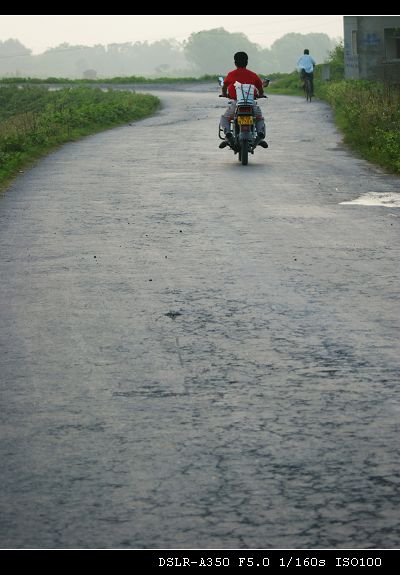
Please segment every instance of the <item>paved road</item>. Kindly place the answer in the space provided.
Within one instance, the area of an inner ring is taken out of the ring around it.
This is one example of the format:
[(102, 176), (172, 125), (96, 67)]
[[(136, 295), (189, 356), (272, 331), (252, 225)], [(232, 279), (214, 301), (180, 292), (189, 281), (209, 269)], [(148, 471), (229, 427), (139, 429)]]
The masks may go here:
[(0, 547), (33, 548), (387, 548), (400, 546), (399, 507), (399, 238), (400, 210), (339, 204), (367, 192), (400, 192), (400, 181), (355, 158), (342, 147), (328, 108), (322, 103), (274, 95), (262, 104), (268, 118), (270, 150), (257, 150), (247, 167), (241, 166), (229, 151), (217, 149), (216, 125), (224, 104), (210, 91), (197, 92), (188, 88), (185, 92), (159, 92), (165, 106), (157, 116), (64, 146), (17, 179), (0, 201), (1, 437)]

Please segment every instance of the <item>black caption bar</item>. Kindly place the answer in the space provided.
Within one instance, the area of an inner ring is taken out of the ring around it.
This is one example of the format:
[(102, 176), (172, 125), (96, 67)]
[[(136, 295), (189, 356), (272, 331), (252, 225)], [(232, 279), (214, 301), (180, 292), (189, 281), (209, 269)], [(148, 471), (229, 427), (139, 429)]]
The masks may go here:
[[(151, 551), (151, 567), (167, 570), (171, 568), (208, 568), (251, 568), (261, 571), (265, 569), (269, 569), (330, 568), (344, 569), (349, 568), (387, 568), (398, 558), (394, 556), (399, 552), (394, 550), (280, 550), (221, 550), (201, 551), (197, 550), (185, 551)], [(145, 555), (150, 552), (144, 550), (143, 563), (147, 564), (148, 557)]]
[[(57, 567), (60, 563), (60, 550), (63, 554), (62, 561), (63, 567), (81, 565), (82, 559), (88, 560), (86, 555), (76, 557), (76, 552), (80, 553), (111, 551), (120, 553), (100, 556), (103, 570), (109, 567), (113, 574), (120, 565), (125, 569), (127, 560), (136, 568), (149, 568), (160, 569), (170, 573), (170, 569), (216, 568), (222, 570), (232, 568), (240, 570), (249, 569), (259, 573), (268, 573), (268, 570), (279, 570), (283, 573), (288, 569), (334, 569), (338, 570), (359, 569), (364, 569), (364, 573), (376, 569), (390, 569), (398, 571), (399, 555), (400, 549), (372, 550), (353, 550), (349, 549), (331, 550), (318, 549), (314, 550), (262, 550), (258, 549), (234, 550), (198, 550), (133, 549), (125, 548), (65, 549), (33, 550), (28, 549), (24, 550), (25, 555), (15, 556), (16, 550), (4, 550), (13, 554), (12, 560), (14, 566), (18, 564), (18, 557), (22, 558), (24, 562), (22, 566), (26, 565), (26, 552), (30, 553), (29, 560), (31, 568), (36, 563), (38, 567), (53, 565)], [(98, 560), (99, 556), (93, 559)]]

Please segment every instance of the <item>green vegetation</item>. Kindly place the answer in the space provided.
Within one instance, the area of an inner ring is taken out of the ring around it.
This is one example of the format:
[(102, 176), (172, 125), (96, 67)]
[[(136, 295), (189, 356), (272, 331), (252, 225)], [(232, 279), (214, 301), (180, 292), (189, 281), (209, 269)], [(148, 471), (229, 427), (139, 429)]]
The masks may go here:
[(22, 88), (14, 86), (0, 87), (0, 189), (4, 187), (20, 170), (59, 145), (66, 142), (131, 121), (137, 120), (153, 113), (159, 105), (159, 99), (149, 94), (138, 94), (126, 91), (110, 90), (105, 92), (98, 88), (76, 87), (50, 91), (42, 87), (34, 86), (26, 86)]
[(339, 42), (329, 54), (328, 60), (330, 71), (330, 81), (340, 81), (344, 79), (344, 46), (343, 42)]
[(377, 82), (357, 81), (343, 81), (318, 87), (318, 94), (330, 103), (334, 111), (337, 124), (344, 134), (346, 143), (353, 149), (370, 161), (374, 162), (396, 173), (400, 173), (400, 90)]
[(274, 74), (267, 76), (272, 80), (268, 87), (266, 92), (289, 95), (295, 95), (299, 96), (304, 94), (301, 80), (297, 72), (293, 72), (289, 74)]

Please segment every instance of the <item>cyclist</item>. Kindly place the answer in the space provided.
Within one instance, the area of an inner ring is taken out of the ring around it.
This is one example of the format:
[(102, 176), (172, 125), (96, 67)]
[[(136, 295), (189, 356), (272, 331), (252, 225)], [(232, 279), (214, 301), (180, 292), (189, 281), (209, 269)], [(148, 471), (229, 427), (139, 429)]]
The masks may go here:
[[(225, 134), (226, 140), (222, 142), (219, 147), (222, 148), (228, 145), (232, 147), (234, 143), (230, 123), (234, 116), (236, 104), (236, 95), (235, 82), (239, 82), (243, 84), (251, 84), (255, 86), (256, 96), (261, 98), (264, 94), (263, 83), (257, 74), (247, 69), (248, 55), (244, 52), (238, 52), (234, 54), (234, 62), (236, 66), (236, 70), (230, 71), (225, 78), (222, 87), (222, 93), (219, 97), (229, 97), (232, 101), (223, 115), (221, 116), (220, 125)], [(264, 141), (266, 131), (264, 119), (260, 107), (254, 104), (253, 108), (256, 119), (257, 142), (261, 147), (268, 148), (268, 144)]]
[(313, 58), (309, 54), (309, 50), (305, 48), (303, 55), (299, 59), (297, 63), (297, 68), (300, 72), (300, 77), (303, 82), (307, 76), (310, 80), (311, 88), (311, 96), (314, 96), (314, 85), (313, 81), (314, 75), (314, 68), (316, 64)]

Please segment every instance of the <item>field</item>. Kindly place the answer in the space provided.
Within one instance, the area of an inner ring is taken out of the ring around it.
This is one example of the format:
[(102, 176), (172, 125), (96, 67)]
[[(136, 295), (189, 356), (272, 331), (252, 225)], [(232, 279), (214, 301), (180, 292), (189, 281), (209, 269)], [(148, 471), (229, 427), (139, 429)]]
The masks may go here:
[(95, 87), (75, 87), (59, 89), (51, 91), (44, 87), (28, 85), (23, 87), (12, 85), (0, 87), (0, 189), (5, 187), (17, 173), (62, 143), (75, 140), (87, 135), (142, 118), (153, 113), (159, 107), (159, 100), (154, 96), (146, 94), (139, 94), (128, 91), (112, 90), (105, 91)]

